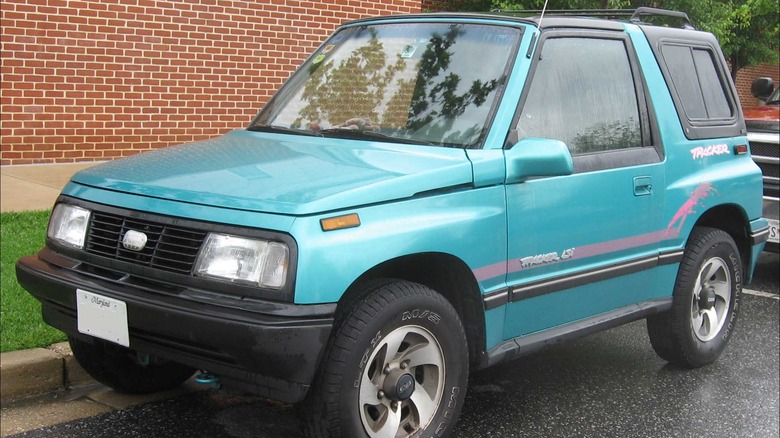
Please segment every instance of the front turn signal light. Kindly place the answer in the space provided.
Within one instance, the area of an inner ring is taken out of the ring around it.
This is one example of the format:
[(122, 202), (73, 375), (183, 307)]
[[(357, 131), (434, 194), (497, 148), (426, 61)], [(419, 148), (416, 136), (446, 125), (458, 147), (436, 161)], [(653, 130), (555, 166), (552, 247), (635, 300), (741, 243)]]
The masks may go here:
[(322, 231), (330, 231), (342, 229), (349, 228), (357, 227), (361, 225), (360, 219), (357, 213), (352, 213), (352, 214), (322, 219), (320, 220)]

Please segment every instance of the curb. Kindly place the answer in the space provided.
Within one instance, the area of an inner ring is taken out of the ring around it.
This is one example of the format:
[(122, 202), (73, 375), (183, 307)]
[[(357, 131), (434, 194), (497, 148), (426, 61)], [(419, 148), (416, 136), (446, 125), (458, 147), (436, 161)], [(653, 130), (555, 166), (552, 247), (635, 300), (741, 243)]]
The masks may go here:
[(62, 342), (43, 348), (7, 352), (0, 354), (0, 400), (3, 404), (52, 392), (65, 390), (80, 386), (96, 383), (78, 364), (74, 358), (67, 342)]

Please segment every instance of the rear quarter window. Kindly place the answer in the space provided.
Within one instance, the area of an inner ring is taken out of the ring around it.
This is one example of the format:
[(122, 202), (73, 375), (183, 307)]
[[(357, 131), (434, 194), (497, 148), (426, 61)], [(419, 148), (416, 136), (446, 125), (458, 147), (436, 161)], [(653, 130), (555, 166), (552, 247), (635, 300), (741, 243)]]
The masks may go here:
[(663, 55), (666, 63), (675, 89), (687, 118), (691, 121), (722, 120), (732, 118), (735, 109), (730, 105), (723, 82), (719, 76), (713, 56), (709, 50), (681, 45), (665, 44), (663, 48)]
[(653, 26), (641, 26), (642, 30), (648, 39), (668, 87), (685, 136), (690, 140), (732, 137), (745, 135), (746, 131), (735, 89), (718, 43), (712, 34), (695, 30), (670, 28)]

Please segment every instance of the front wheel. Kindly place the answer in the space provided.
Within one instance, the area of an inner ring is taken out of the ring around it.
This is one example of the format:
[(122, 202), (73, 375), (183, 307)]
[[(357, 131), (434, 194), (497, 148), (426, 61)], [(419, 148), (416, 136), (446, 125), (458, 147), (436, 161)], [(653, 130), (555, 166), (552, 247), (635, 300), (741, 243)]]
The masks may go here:
[(734, 240), (722, 230), (704, 227), (695, 227), (691, 234), (679, 270), (673, 296), (673, 305), (670, 310), (647, 318), (647, 327), (652, 346), (660, 357), (679, 366), (695, 368), (714, 362), (724, 350), (733, 331), (738, 316), (742, 277), (742, 262)]
[(324, 360), (323, 372), (319, 375), (304, 407), (307, 435), (314, 437), (371, 437), (446, 436), (451, 432), (464, 400), (468, 371), (468, 357), (465, 333), (457, 313), (445, 298), (424, 286), (414, 283), (395, 281), (384, 281), (370, 284), (359, 295), (363, 297), (352, 305), (338, 321)]

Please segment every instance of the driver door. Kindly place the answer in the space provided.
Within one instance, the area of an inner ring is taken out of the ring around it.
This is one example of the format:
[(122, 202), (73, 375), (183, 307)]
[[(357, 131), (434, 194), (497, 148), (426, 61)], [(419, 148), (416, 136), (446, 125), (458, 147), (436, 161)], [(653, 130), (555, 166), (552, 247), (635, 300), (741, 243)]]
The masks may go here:
[(531, 78), (520, 107), (515, 128), (519, 137), (544, 137), (563, 141), (572, 153), (575, 174), (560, 177), (539, 178), (507, 186), (508, 232), (508, 282), (511, 292), (506, 316), (504, 338), (508, 339), (548, 329), (636, 303), (650, 297), (661, 231), (662, 191), (653, 189), (664, 185), (661, 148), (654, 143), (641, 75), (636, 66), (630, 39), (622, 32), (549, 31), (543, 34)]

